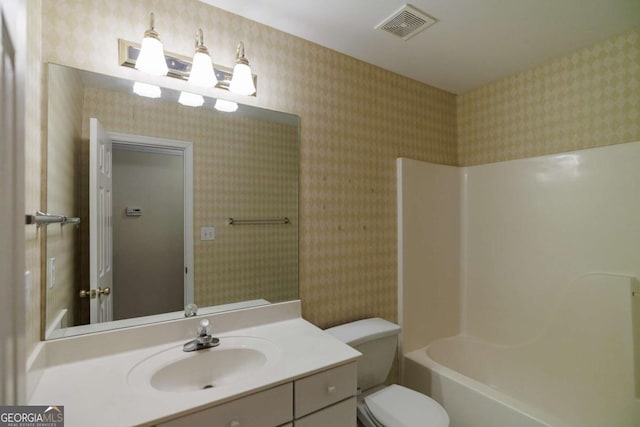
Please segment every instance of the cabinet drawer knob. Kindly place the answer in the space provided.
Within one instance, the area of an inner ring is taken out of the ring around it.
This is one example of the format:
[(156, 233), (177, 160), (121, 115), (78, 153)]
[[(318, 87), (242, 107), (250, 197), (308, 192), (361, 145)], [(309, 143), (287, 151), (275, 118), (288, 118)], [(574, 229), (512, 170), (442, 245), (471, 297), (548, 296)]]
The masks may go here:
[(335, 394), (336, 390), (336, 387), (332, 385), (327, 387), (327, 392), (330, 396), (331, 395)]
[(241, 425), (239, 421), (235, 420), (233, 420), (229, 425), (229, 427), (240, 427)]

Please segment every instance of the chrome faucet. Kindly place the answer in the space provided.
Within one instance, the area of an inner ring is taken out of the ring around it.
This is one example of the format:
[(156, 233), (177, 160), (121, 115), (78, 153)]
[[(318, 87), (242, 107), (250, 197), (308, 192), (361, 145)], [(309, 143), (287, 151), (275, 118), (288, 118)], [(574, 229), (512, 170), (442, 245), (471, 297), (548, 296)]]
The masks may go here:
[(210, 323), (208, 319), (202, 319), (198, 328), (198, 334), (197, 338), (188, 342), (184, 344), (183, 351), (190, 352), (204, 349), (218, 346), (220, 344), (220, 340), (212, 336), (210, 332)]
[(192, 317), (197, 315), (197, 312), (198, 308), (196, 304), (190, 303), (192, 304), (187, 304), (185, 307), (184, 316), (187, 317)]

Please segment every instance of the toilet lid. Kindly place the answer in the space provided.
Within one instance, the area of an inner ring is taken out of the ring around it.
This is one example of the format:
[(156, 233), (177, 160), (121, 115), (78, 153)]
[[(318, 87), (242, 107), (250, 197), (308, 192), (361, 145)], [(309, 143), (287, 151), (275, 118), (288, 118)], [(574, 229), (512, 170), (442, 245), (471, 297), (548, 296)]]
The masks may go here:
[(370, 411), (376, 419), (387, 427), (414, 427), (418, 426), (441, 427), (446, 427), (450, 424), (448, 415), (442, 406), (432, 399), (425, 395), (412, 390), (405, 387), (393, 384), (377, 392), (365, 397), (365, 402)]

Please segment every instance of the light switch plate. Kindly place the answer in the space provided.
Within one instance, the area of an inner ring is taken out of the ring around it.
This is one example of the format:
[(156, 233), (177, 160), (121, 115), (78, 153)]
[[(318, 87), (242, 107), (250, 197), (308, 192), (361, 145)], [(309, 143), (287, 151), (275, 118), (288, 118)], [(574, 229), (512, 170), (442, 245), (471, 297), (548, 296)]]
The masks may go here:
[(210, 241), (215, 239), (215, 227), (201, 227), (200, 230), (200, 240), (203, 241)]

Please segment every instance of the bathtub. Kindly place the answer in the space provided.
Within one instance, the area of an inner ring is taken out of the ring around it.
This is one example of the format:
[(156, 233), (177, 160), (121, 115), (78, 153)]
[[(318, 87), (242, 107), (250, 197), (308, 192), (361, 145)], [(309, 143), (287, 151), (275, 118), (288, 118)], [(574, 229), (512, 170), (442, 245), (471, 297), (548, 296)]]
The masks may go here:
[(451, 427), (520, 427), (559, 426), (640, 427), (640, 316), (639, 312), (640, 288), (637, 281), (631, 278), (607, 275), (589, 275), (573, 283), (556, 308), (555, 313), (537, 336), (523, 343), (501, 345), (462, 335), (437, 340), (422, 348), (403, 354), (402, 379), (405, 385), (429, 395), (442, 404), (450, 415)]

